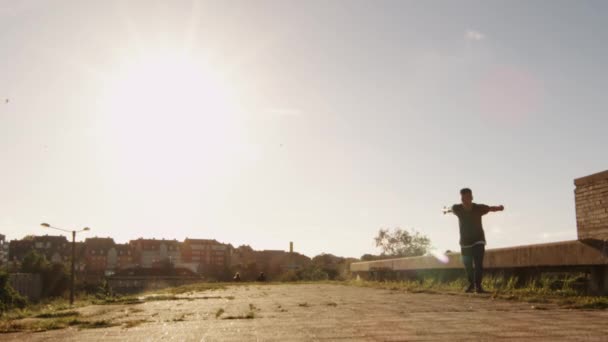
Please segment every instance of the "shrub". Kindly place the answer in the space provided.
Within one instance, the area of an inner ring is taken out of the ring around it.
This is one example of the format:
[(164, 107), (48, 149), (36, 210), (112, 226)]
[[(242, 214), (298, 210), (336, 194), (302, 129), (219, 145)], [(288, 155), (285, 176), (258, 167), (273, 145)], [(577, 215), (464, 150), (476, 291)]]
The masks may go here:
[(4, 272), (0, 272), (0, 314), (1, 314), (8, 310), (15, 308), (23, 308), (27, 305), (27, 300), (16, 292), (8, 283), (8, 274)]
[(21, 268), (21, 272), (28, 273), (40, 274), (42, 279), (43, 297), (57, 297), (62, 295), (69, 289), (69, 274), (67, 268), (62, 264), (52, 264), (42, 255), (33, 250), (32, 249), (24, 258)]

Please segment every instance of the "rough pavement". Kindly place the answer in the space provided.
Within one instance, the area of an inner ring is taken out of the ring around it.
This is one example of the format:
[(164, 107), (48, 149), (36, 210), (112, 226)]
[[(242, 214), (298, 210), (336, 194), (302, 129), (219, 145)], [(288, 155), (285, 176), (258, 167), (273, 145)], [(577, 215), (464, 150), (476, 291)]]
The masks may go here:
[[(494, 300), (476, 295), (455, 295), (417, 294), (378, 289), (326, 284), (287, 284), (283, 285), (243, 285), (192, 294), (190, 300), (152, 301), (143, 304), (89, 307), (80, 309), (85, 315), (88, 311), (96, 316), (129, 322), (146, 321), (127, 329), (125, 325), (96, 329), (70, 328), (39, 333), (0, 334), (0, 340), (17, 341), (155, 341), (159, 340), (178, 341), (395, 341), (523, 340), (548, 341), (564, 340), (608, 341), (608, 311), (567, 310), (547, 305), (536, 307), (528, 303)], [(251, 312), (254, 318), (246, 318)]]

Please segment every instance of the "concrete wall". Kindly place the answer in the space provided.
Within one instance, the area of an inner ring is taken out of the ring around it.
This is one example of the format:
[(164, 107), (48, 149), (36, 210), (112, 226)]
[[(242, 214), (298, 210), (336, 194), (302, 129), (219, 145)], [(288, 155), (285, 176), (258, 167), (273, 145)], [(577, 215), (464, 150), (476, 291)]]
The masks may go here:
[[(535, 267), (578, 266), (608, 266), (608, 256), (601, 247), (575, 240), (562, 242), (493, 249), (486, 250), (484, 261), (484, 267), (488, 269)], [(426, 256), (402, 258), (351, 263), (351, 272), (367, 272), (374, 269), (388, 269), (397, 271), (408, 270), (445, 269), (463, 268), (460, 258), (460, 253), (449, 253), (447, 262), (443, 263), (433, 256)]]
[(10, 273), (9, 276), (9, 285), (23, 296), (27, 297), (31, 301), (36, 301), (40, 299), (42, 292), (42, 280), (39, 274), (17, 273)]
[(589, 239), (608, 240), (608, 170), (574, 180), (576, 188), (575, 193), (578, 240), (584, 240)]

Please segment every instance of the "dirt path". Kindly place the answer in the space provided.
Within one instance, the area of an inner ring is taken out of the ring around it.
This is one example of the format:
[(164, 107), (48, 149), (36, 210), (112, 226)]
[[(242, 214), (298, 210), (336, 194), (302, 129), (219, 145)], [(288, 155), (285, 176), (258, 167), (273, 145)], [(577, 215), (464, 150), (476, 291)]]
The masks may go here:
[(394, 341), (523, 340), (559, 340), (608, 341), (608, 311), (565, 310), (550, 306), (535, 307), (530, 304), (490, 299), (486, 297), (404, 293), (397, 291), (324, 284), (307, 284), (303, 285), (255, 285), (230, 287), (226, 289), (191, 294), (189, 300), (164, 300), (132, 305), (92, 306), (79, 309), (83, 315), (120, 323), (118, 326), (92, 329), (69, 328), (36, 333), (0, 334), (0, 340), (17, 341), (81, 341), (85, 340), (114, 341), (154, 341), (159, 340), (188, 341), (305, 341), (328, 340), (359, 341)]

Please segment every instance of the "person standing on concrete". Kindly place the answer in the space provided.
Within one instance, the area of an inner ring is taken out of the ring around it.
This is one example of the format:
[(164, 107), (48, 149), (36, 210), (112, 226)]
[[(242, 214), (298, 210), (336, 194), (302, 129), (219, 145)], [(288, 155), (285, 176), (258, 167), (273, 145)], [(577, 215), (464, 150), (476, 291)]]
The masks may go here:
[(473, 203), (473, 197), (471, 189), (467, 188), (460, 189), (461, 200), (461, 204), (454, 205), (445, 212), (451, 212), (457, 216), (459, 220), (460, 238), (461, 254), (469, 284), (465, 292), (469, 293), (474, 291), (477, 293), (486, 293), (482, 287), (483, 267), (483, 261), (485, 250), (486, 241), (482, 223), (482, 216), (490, 212), (503, 211), (505, 206), (490, 206), (481, 204)]

